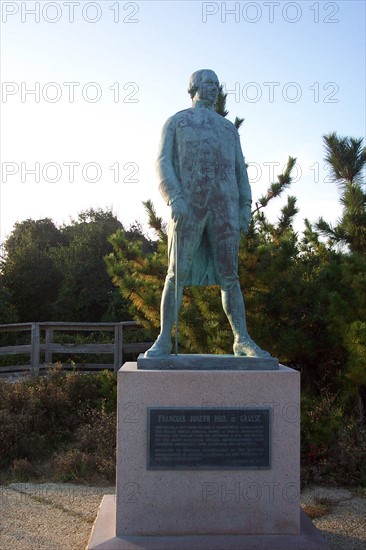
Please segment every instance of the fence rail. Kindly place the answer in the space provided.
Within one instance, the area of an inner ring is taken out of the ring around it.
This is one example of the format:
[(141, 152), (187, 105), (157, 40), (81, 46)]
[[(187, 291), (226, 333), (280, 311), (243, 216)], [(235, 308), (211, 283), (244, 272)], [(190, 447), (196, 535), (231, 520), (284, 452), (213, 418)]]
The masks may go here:
[[(113, 363), (79, 363), (71, 366), (63, 365), (67, 367), (85, 371), (107, 369), (117, 371), (124, 362), (124, 355), (128, 353), (143, 353), (151, 346), (153, 342), (144, 342), (124, 343), (124, 329), (132, 327), (138, 327), (137, 321), (126, 321), (117, 323), (90, 323), (48, 322), (32, 323), (0, 324), (0, 333), (30, 332), (30, 344), (0, 346), (0, 356), (30, 354), (30, 364), (0, 366), (0, 374), (21, 372), (25, 373), (29, 372), (33, 376), (39, 376), (40, 369), (48, 367), (53, 362), (53, 354), (113, 354)], [(113, 332), (113, 343), (60, 343), (54, 341), (55, 333), (60, 331), (75, 332), (85, 331), (94, 332)], [(41, 361), (41, 354), (44, 354), (45, 362)]]

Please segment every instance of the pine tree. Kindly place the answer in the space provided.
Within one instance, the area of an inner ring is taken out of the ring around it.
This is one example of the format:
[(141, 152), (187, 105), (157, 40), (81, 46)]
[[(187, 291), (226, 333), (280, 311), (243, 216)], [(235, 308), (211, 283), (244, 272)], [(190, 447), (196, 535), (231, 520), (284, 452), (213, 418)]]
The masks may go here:
[(329, 238), (332, 244), (342, 244), (347, 246), (351, 252), (366, 252), (366, 194), (364, 190), (363, 171), (366, 165), (366, 147), (362, 147), (363, 138), (340, 137), (334, 132), (323, 137), (325, 145), (326, 155), (325, 159), (329, 167), (332, 178), (338, 185), (341, 195), (340, 200), (343, 206), (342, 216), (334, 228), (321, 217), (316, 225), (319, 232)]
[[(366, 194), (364, 190), (365, 183), (363, 174), (366, 164), (366, 148), (362, 146), (363, 138), (341, 137), (334, 132), (324, 136), (326, 155), (325, 159), (329, 167), (332, 178), (337, 185), (340, 192), (340, 200), (343, 207), (342, 215), (334, 227), (322, 218), (317, 221), (316, 228), (320, 234), (327, 237), (330, 248), (339, 247), (343, 252), (338, 268), (337, 289), (332, 293), (329, 306), (329, 322), (347, 352), (347, 378), (350, 384), (350, 392), (361, 395), (366, 384), (366, 218)], [(360, 417), (365, 421), (365, 408), (360, 397)]]
[(125, 231), (121, 229), (108, 239), (114, 251), (105, 257), (107, 270), (112, 279), (114, 285), (118, 287), (121, 294), (130, 304), (129, 311), (133, 318), (143, 327), (147, 330), (147, 336), (152, 339), (157, 336), (160, 320), (159, 312), (161, 295), (163, 288), (166, 271), (167, 243), (167, 235), (166, 228), (161, 218), (157, 216), (151, 201), (146, 201), (144, 205), (149, 219), (149, 226), (156, 231), (158, 238), (154, 252), (144, 252), (144, 239), (141, 235), (133, 240), (129, 239)]

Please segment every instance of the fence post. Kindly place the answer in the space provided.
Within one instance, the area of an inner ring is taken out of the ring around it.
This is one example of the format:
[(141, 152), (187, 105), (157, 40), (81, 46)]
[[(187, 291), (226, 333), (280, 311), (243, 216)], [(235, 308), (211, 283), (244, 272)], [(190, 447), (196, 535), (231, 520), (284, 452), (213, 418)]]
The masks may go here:
[(114, 372), (117, 372), (122, 365), (123, 357), (123, 352), (122, 348), (123, 344), (123, 327), (122, 323), (115, 324), (114, 339)]
[[(46, 330), (46, 334), (45, 341), (47, 347), (48, 345), (53, 343), (53, 333), (54, 333), (53, 329), (47, 328)], [(53, 360), (53, 355), (52, 351), (49, 351), (46, 346), (45, 358), (45, 359), (46, 364), (52, 364)]]
[(30, 359), (31, 369), (31, 376), (36, 378), (39, 374), (40, 352), (40, 327), (38, 323), (32, 323), (31, 328), (31, 355)]

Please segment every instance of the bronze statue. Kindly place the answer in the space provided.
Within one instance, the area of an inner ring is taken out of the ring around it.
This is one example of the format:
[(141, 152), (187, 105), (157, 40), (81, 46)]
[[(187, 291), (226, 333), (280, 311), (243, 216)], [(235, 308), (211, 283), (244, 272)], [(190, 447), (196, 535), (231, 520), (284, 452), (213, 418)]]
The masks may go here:
[(161, 357), (171, 354), (171, 331), (173, 326), (175, 307), (180, 307), (184, 286), (217, 284), (221, 286), (222, 305), (230, 323), (234, 336), (234, 352), (235, 356), (269, 357), (270, 355), (254, 343), (247, 333), (244, 303), (238, 276), (238, 255), (240, 231), (247, 232), (251, 216), (251, 190), (237, 130), (233, 124), (214, 111), (220, 82), (214, 71), (204, 69), (191, 74), (188, 92), (192, 99), (192, 107), (181, 111), (169, 118), (163, 128), (156, 167), (159, 180), (159, 189), (171, 210), (168, 240), (168, 270), (161, 302), (161, 332), (153, 346), (145, 353), (145, 357)]

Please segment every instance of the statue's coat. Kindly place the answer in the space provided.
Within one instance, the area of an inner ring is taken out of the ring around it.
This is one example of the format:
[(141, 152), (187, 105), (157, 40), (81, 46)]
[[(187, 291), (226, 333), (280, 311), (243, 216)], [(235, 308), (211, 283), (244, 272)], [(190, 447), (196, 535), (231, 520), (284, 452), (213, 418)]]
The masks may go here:
[[(199, 285), (220, 284), (217, 273), (214, 257), (210, 250), (210, 231), (220, 231), (216, 238), (225, 235), (225, 223), (230, 223), (230, 229), (237, 229), (239, 239), (240, 226), (239, 221), (240, 208), (252, 197), (244, 159), (237, 130), (234, 125), (212, 109), (201, 106), (196, 106), (177, 113), (168, 119), (163, 128), (156, 166), (158, 175), (160, 192), (168, 205), (180, 198), (185, 199), (192, 221), (200, 221), (212, 211), (214, 219), (222, 221), (206, 227), (199, 249), (195, 253), (190, 272), (185, 284), (190, 285)], [(174, 253), (174, 223), (169, 226), (168, 244), (169, 255)]]

